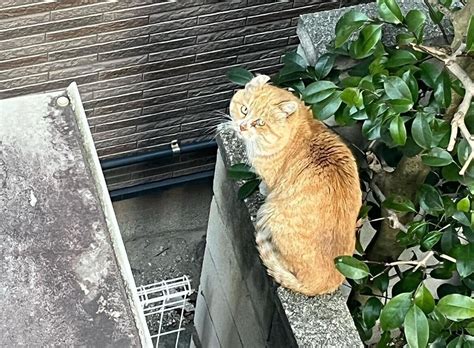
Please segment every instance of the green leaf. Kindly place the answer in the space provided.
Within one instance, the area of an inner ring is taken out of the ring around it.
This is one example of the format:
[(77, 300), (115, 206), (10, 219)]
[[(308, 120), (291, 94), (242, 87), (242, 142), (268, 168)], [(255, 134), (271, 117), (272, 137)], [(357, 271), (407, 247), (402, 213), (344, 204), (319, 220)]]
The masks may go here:
[(469, 334), (474, 335), (474, 321), (473, 321), (466, 324), (465, 329)]
[(424, 348), (427, 346), (429, 335), (429, 330), (428, 321), (424, 313), (417, 305), (413, 305), (409, 310), (406, 315), (404, 322), (404, 331), (408, 344), (409, 348)]
[(391, 99), (400, 99), (405, 100), (412, 101), (412, 96), (409, 88), (403, 79), (397, 76), (390, 76), (385, 79), (384, 84), (384, 89), (387, 95)]
[(471, 16), (467, 33), (466, 44), (466, 51), (469, 51), (467, 52), (474, 50), (474, 16)]
[(346, 277), (350, 279), (363, 279), (369, 275), (369, 269), (367, 265), (363, 262), (351, 256), (340, 256), (335, 258), (335, 264), (337, 269)]
[(390, 347), (391, 337), (390, 331), (385, 331), (387, 332), (383, 332), (379, 341), (377, 344), (376, 348), (386, 348)]
[(423, 272), (419, 270), (415, 272), (410, 270), (404, 272), (402, 278), (393, 286), (392, 291), (392, 295), (397, 295), (403, 293), (414, 291), (422, 281), (423, 277)]
[[(426, 3), (427, 7), (428, 6), (430, 18), (432, 19), (433, 23), (438, 24), (440, 23), (444, 16), (441, 12), (436, 9), (434, 9), (430, 3)], [(438, 0), (439, 2), (440, 3), (446, 7), (449, 8), (452, 2), (452, 0)]]
[(393, 111), (396, 113), (403, 113), (408, 111), (412, 108), (413, 104), (414, 103), (410, 100), (406, 99), (393, 99), (388, 101), (388, 103)]
[(424, 26), (425, 26), (426, 16), (422, 11), (418, 10), (410, 10), (407, 14), (405, 18), (405, 22), (409, 31), (413, 32), (420, 41), (422, 39)]
[(409, 88), (412, 97), (412, 101), (416, 102), (418, 99), (419, 87), (416, 79), (413, 75), (413, 73), (409, 70), (407, 70), (407, 71), (403, 73), (402, 78)]
[(414, 303), (421, 309), (422, 309), (425, 314), (427, 314), (433, 311), (435, 307), (435, 302), (433, 297), (431, 293), (425, 286), (422, 282), (414, 294)]
[(373, 120), (375, 120), (380, 115), (387, 111), (389, 107), (385, 101), (375, 101), (377, 102), (369, 101), (364, 101), (366, 110), (369, 117)]
[(450, 153), (443, 149), (436, 147), (431, 149), (428, 153), (424, 154), (422, 154), (422, 159), (423, 163), (429, 166), (434, 167), (439, 167), (448, 165), (453, 162), (453, 160), (450, 154)]
[(449, 342), (446, 347), (447, 348), (463, 348), (463, 341), (461, 336), (457, 336), (450, 341)]
[(396, 37), (396, 41), (399, 47), (400, 46), (408, 45), (411, 43), (415, 43), (417, 40), (417, 38), (410, 33), (398, 33)]
[(447, 229), (449, 230), (444, 231), (443, 235), (441, 239), (441, 249), (443, 253), (449, 254), (452, 248), (460, 243), (459, 239), (457, 235), (452, 229)]
[(371, 205), (363, 204), (359, 212), (358, 219), (364, 219), (368, 217), (368, 214), (372, 207)]
[(457, 202), (456, 207), (457, 210), (460, 211), (467, 213), (470, 211), (470, 201), (469, 197), (466, 196)]
[(371, 55), (375, 50), (377, 44), (380, 40), (382, 35), (381, 24), (369, 24), (363, 28), (360, 32), (358, 39), (350, 44), (350, 52), (352, 57), (359, 59), (365, 58)]
[(459, 174), (459, 170), (458, 166), (454, 163), (451, 164), (445, 167), (443, 167), (441, 172), (444, 179), (448, 182), (456, 182), (462, 179), (462, 178)]
[(444, 210), (444, 204), (442, 199), (437, 189), (432, 186), (424, 184), (418, 190), (419, 195), (420, 207), (428, 213), (433, 215), (437, 215), (437, 213)]
[(456, 294), (452, 294), (444, 297), (439, 301), (436, 308), (445, 316), (449, 319), (455, 321), (459, 321), (474, 318), (474, 299), (467, 296)]
[(308, 85), (303, 92), (303, 99), (307, 104), (312, 104), (320, 102), (330, 96), (334, 91), (337, 87), (333, 82), (329, 81), (317, 81)]
[(452, 276), (452, 271), (447, 268), (441, 267), (442, 268), (437, 268), (431, 271), (430, 275), (432, 278), (439, 279), (450, 279)]
[(355, 10), (351, 10), (343, 15), (339, 20), (335, 28), (336, 39), (335, 40), (335, 47), (338, 48), (342, 46), (350, 37), (353, 33), (359, 30), (366, 22), (370, 20), (364, 13)]
[(342, 92), (340, 91), (334, 91), (329, 97), (318, 103), (313, 104), (312, 108), (313, 114), (316, 117), (320, 120), (324, 120), (332, 116), (338, 109), (342, 102), (340, 96)]
[(424, 236), (421, 241), (421, 248), (426, 251), (426, 250), (430, 250), (434, 247), (433, 246), (437, 244), (441, 238), (443, 234), (442, 232), (436, 231), (431, 231)]
[(321, 79), (327, 76), (333, 67), (334, 65), (335, 59), (335, 55), (327, 53), (320, 56), (314, 67), (316, 78)]
[(462, 283), (468, 288), (472, 291), (473, 289), (474, 291), (474, 275), (472, 275), (468, 277), (462, 279)]
[[(439, 330), (439, 333), (438, 331), (434, 333), (432, 331), (436, 329), (432, 326), (433, 322), (429, 320), (430, 332), (430, 337), (429, 341), (431, 342), (429, 346), (429, 348), (446, 348), (447, 344), (446, 343), (446, 339), (443, 337), (438, 336), (441, 332), (442, 328), (435, 328)], [(434, 340), (433, 342), (431, 337), (433, 337)], [(435, 339), (434, 338), (435, 336), (437, 338)]]
[(256, 174), (252, 171), (251, 167), (243, 163), (233, 164), (228, 170), (228, 173), (229, 177), (235, 180), (243, 180), (254, 179), (256, 178)]
[(389, 281), (389, 277), (387, 273), (384, 273), (374, 279), (373, 284), (375, 287), (379, 289), (382, 293), (386, 291), (388, 289)]
[(383, 203), (383, 205), (386, 209), (390, 209), (399, 212), (412, 212), (416, 213), (417, 211), (414, 205), (410, 200), (400, 196), (394, 195), (390, 195), (392, 196), (387, 197)]
[(342, 87), (346, 88), (349, 87), (358, 87), (359, 83), (361, 82), (362, 78), (357, 76), (348, 76), (340, 81)]
[(465, 226), (471, 226), (471, 223), (469, 219), (464, 212), (456, 211), (452, 214), (453, 219), (454, 219), (459, 222)]
[(239, 67), (235, 67), (228, 70), (227, 75), (228, 79), (235, 84), (243, 86), (249, 82), (254, 76), (251, 72), (243, 68)]
[(474, 244), (469, 244), (460, 246), (456, 253), (456, 267), (460, 276), (464, 278), (469, 276), (474, 273)]
[(365, 304), (362, 309), (362, 317), (365, 324), (367, 328), (371, 328), (375, 325), (376, 321), (379, 317), (381, 310), (383, 307), (383, 305), (379, 299), (375, 297), (371, 297)]
[(446, 148), (448, 144), (449, 141), (450, 131), (451, 128), (449, 123), (444, 120), (436, 119), (434, 119), (432, 124), (431, 125), (432, 130), (433, 134), (432, 142), (432, 146), (438, 146), (436, 147)]
[[(470, 147), (465, 139), (461, 139), (458, 143), (457, 148), (457, 156), (459, 161), (461, 165), (464, 165), (471, 152), (471, 151)], [(469, 168), (470, 168), (473, 166), (469, 164)], [(468, 173), (469, 171), (470, 170), (468, 168)]]
[(434, 97), (436, 101), (441, 107), (448, 108), (451, 103), (451, 82), (448, 73), (444, 70), (438, 77), (435, 82)]
[(424, 221), (414, 221), (408, 224), (408, 229), (407, 233), (412, 234), (414, 234), (418, 239), (423, 238), (426, 234), (428, 223)]
[(402, 293), (392, 298), (384, 307), (381, 312), (380, 319), (380, 323), (381, 327), (384, 331), (391, 330), (398, 328), (403, 324), (406, 315), (408, 311), (412, 304), (412, 293)]
[(417, 62), (417, 60), (416, 56), (412, 53), (406, 50), (400, 50), (402, 49), (398, 50), (395, 50), (389, 58), (386, 64), (385, 63), (386, 67), (391, 68), (399, 67), (413, 64)]
[(442, 298), (446, 296), (455, 294), (456, 295), (470, 296), (471, 292), (471, 290), (462, 285), (458, 286), (453, 285), (448, 283), (443, 283), (438, 287), (436, 291), (439, 298)]
[(363, 100), (362, 95), (359, 89), (357, 88), (348, 87), (343, 90), (340, 97), (344, 103), (350, 106), (355, 106), (359, 108), (363, 107)]
[(253, 180), (248, 181), (243, 185), (240, 188), (238, 192), (238, 198), (242, 200), (248, 197), (254, 192), (256, 191), (261, 181), (262, 180), (257, 179), (253, 179)]
[(396, 1), (394, 0), (377, 0), (378, 11), (381, 18), (385, 21), (394, 24), (399, 24), (403, 22), (403, 16), (401, 11)]
[(407, 134), (405, 125), (403, 119), (399, 116), (401, 115), (396, 115), (392, 120), (389, 127), (390, 134), (392, 139), (395, 144), (400, 145), (404, 145), (406, 142), (407, 138)]
[(425, 149), (430, 149), (432, 142), (432, 132), (429, 124), (424, 113), (418, 112), (420, 113), (416, 113), (416, 116), (412, 124), (411, 132), (413, 139), (417, 145)]
[(301, 70), (305, 70), (307, 68), (308, 64), (308, 63), (304, 57), (295, 52), (289, 52), (284, 55), (284, 56), (282, 60), (284, 64), (293, 64), (301, 68)]
[(377, 120), (373, 121), (369, 119), (364, 121), (362, 128), (363, 133), (368, 140), (374, 140), (380, 138), (381, 128), (380, 120)]
[(432, 63), (428, 62), (424, 62), (419, 65), (420, 69), (420, 78), (427, 86), (432, 88), (433, 89), (437, 88), (436, 87), (436, 82), (441, 72), (441, 68), (438, 66)]

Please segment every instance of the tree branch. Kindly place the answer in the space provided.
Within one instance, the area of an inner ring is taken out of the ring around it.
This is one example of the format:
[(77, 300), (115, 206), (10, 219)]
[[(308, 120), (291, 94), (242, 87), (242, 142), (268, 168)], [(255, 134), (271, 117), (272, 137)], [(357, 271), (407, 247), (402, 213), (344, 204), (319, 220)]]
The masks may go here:
[(465, 94), (462, 101), (453, 117), (451, 121), (451, 132), (450, 139), (447, 150), (451, 152), (454, 148), (459, 131), (462, 137), (466, 140), (471, 150), (470, 154), (459, 173), (460, 175), (464, 175), (467, 169), (474, 158), (474, 140), (465, 123), (465, 118), (470, 107), (474, 92), (474, 84), (466, 71), (457, 63), (456, 58), (461, 54), (465, 47), (465, 45), (461, 45), (452, 55), (448, 55), (444, 52), (437, 48), (411, 43), (412, 48), (418, 51), (426, 53), (443, 62), (447, 70), (459, 80), (465, 89)]

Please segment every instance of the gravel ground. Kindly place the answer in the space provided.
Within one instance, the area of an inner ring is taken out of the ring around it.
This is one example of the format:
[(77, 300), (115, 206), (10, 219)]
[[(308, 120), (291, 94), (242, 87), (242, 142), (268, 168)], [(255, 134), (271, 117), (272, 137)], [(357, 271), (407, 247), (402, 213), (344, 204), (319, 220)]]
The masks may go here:
[[(149, 284), (186, 275), (191, 279), (191, 285), (193, 289), (198, 290), (201, 269), (205, 246), (205, 239), (210, 201), (212, 197), (212, 186), (188, 184), (184, 186), (168, 190), (157, 194), (143, 196), (113, 203), (137, 286)], [(180, 335), (179, 347), (189, 347), (190, 338), (194, 330), (193, 320), (196, 291), (190, 297), (189, 304), (186, 308), (182, 324), (185, 329)], [(176, 311), (164, 316), (162, 332), (166, 332), (177, 328), (179, 324), (180, 312)], [(160, 337), (160, 347), (174, 347), (176, 333)], [(157, 329), (158, 317), (150, 325), (152, 333)]]

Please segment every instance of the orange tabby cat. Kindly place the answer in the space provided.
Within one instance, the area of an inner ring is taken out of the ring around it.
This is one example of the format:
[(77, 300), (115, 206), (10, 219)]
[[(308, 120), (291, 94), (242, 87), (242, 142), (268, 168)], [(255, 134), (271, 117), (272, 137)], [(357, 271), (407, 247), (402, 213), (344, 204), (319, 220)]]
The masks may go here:
[(238, 91), (231, 100), (230, 109), (233, 125), (245, 143), (249, 160), (268, 188), (268, 197), (257, 213), (256, 242), (260, 256), (270, 275), (282, 286), (310, 296), (334, 291), (340, 286), (344, 279), (334, 266), (334, 258), (341, 255), (352, 255), (355, 248), (355, 234), (356, 222), (361, 203), (361, 193), (355, 159), (346, 145), (320, 121), (315, 120), (309, 108), (290, 92), (267, 84), (269, 77), (261, 74), (251, 80), (243, 89)]

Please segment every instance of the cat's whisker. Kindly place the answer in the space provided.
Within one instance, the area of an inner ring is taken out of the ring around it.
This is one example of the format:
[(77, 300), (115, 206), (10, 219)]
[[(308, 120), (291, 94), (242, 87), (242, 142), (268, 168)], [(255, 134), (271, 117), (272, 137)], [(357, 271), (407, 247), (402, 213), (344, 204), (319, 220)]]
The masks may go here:
[(233, 118), (229, 115), (223, 115), (225, 114), (217, 116), (219, 117), (226, 120), (231, 121), (233, 121)]
[(232, 120), (232, 117), (228, 114), (218, 110), (217, 110), (212, 113), (212, 114), (218, 116), (216, 117), (220, 117), (230, 120)]

